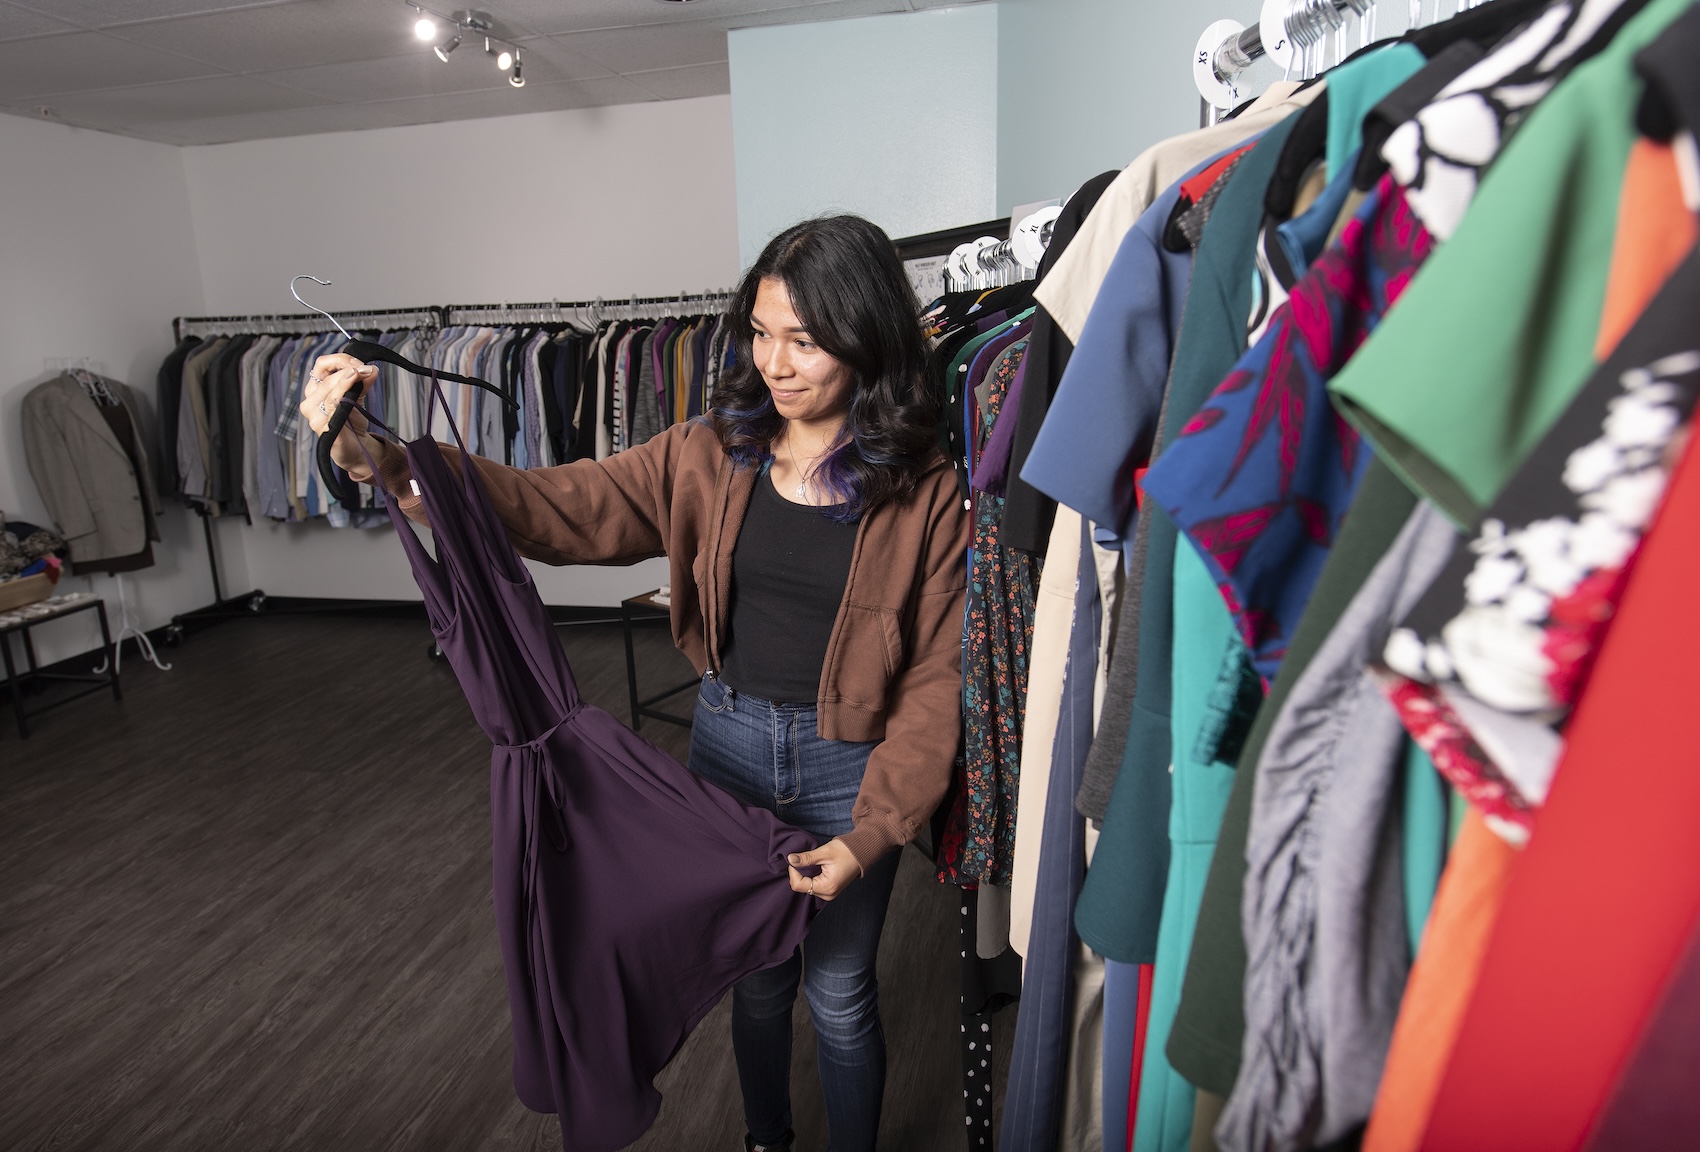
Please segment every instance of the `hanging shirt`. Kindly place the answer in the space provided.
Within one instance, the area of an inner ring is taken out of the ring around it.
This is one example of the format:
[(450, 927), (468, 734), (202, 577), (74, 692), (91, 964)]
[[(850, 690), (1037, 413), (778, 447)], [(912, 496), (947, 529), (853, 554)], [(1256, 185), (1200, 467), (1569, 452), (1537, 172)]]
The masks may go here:
[[(1700, 255), (1690, 255), (1500, 493), (1452, 563), (1387, 644), (1388, 690), (1411, 730), (1449, 780), (1504, 831), (1520, 840), (1532, 826), (1532, 814), (1544, 801), (1562, 746), (1555, 730), (1578, 700), (1600, 642), (1610, 625), (1625, 581), (1664, 493), (1671, 442), (1691, 417), (1700, 387), (1700, 340), (1694, 336), (1692, 305), (1700, 296)], [(1671, 235), (1694, 239), (1694, 218), (1677, 198)]]
[[(1682, 0), (1653, 0), (1592, 59), (1582, 64), (1528, 116), (1479, 190), (1454, 236), (1426, 265), (1395, 313), (1330, 386), (1344, 413), (1405, 478), (1461, 524), (1471, 524), (1574, 396), (1591, 369), (1594, 338), (1603, 302), (1620, 188), (1633, 136), (1634, 110), (1640, 87), (1628, 60), (1689, 6)], [(1588, 45), (1585, 27), (1538, 57), (1556, 71)], [(1438, 146), (1438, 121), (1423, 132), (1431, 148)], [(1495, 52), (1471, 73), (1501, 59)]]
[[(998, 535), (1003, 499), (976, 491), (963, 657), (965, 744), (960, 784), (939, 845), (939, 878), (948, 883), (1010, 885), (1014, 868), (1017, 792), (1020, 773), (1028, 673), (1040, 565), (1030, 553), (1002, 546)], [(1018, 342), (998, 365), (988, 396), (986, 426), (994, 432), (1013, 410), (1008, 408), (1010, 391), (1028, 346)]]
[(1163, 507), (1201, 554), (1221, 588), (1261, 677), (1272, 680), (1368, 460), (1356, 431), (1339, 420), (1328, 400), (1326, 382), (1370, 335), (1430, 251), (1430, 239), (1404, 205), (1398, 189), (1387, 178), (1343, 232), (1341, 245), (1324, 253), (1272, 317), (1265, 337), (1244, 355), (1145, 478), (1145, 493)]
[[(1360, 346), (1427, 256), (1430, 243), (1386, 179), (1343, 232), (1340, 243), (1318, 257), (1350, 188), (1352, 173), (1343, 159), (1334, 178), (1306, 214), (1264, 232), (1263, 245), (1279, 247), (1281, 278), (1265, 277), (1265, 296), (1279, 283), (1281, 297), (1258, 338), (1146, 476), (1143, 487), (1196, 546), (1219, 586), (1260, 676), (1271, 681), (1366, 465), (1356, 432), (1337, 419), (1327, 398), (1326, 381)], [(1328, 100), (1330, 137), (1337, 117), (1360, 123), (1362, 111), (1408, 79), (1420, 65), (1420, 56), (1406, 45), (1360, 58), (1337, 69), (1351, 84), (1336, 100), (1331, 74)]]
[(1192, 250), (1175, 254), (1162, 245), (1162, 236), (1186, 180), (1197, 176), (1221, 157), (1212, 153), (1158, 195), (1121, 241), (1021, 474), (1027, 483), (1122, 539), (1131, 537), (1134, 508), (1134, 473), (1149, 457), (1191, 274)]

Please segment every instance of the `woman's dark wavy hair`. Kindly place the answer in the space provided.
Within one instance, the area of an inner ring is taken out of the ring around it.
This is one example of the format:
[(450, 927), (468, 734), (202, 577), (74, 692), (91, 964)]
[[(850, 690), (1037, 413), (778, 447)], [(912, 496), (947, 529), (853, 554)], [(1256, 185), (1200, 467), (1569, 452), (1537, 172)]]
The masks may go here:
[(931, 374), (916, 301), (896, 249), (884, 231), (861, 217), (845, 214), (806, 220), (775, 236), (743, 277), (729, 308), (737, 359), (716, 387), (707, 421), (738, 466), (756, 466), (772, 458), (771, 445), (785, 424), (754, 361), (752, 315), (758, 287), (768, 277), (784, 282), (793, 308), (812, 340), (851, 371), (854, 385), (849, 411), (837, 444), (815, 471), (816, 481), (843, 505), (828, 515), (849, 522), (889, 501), (911, 495), (935, 447), (942, 400)]

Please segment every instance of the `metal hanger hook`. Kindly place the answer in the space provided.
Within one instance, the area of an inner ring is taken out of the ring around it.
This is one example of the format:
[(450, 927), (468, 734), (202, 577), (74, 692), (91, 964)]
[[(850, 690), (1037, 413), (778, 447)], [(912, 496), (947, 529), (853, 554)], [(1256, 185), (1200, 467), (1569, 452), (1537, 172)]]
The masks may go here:
[(297, 290), (296, 285), (301, 279), (308, 279), (322, 286), (330, 286), (332, 282), (322, 279), (310, 274), (304, 274), (293, 277), (290, 283), (290, 293), (304, 307), (329, 319), (346, 341), (354, 339), (332, 314), (311, 304), (302, 298)]

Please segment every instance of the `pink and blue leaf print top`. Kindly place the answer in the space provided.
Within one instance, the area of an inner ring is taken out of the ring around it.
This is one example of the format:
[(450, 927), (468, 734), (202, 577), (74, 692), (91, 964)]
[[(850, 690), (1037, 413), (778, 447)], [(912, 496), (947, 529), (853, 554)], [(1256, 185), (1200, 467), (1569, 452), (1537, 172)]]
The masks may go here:
[(1203, 557), (1266, 684), (1274, 677), (1366, 466), (1369, 448), (1330, 405), (1326, 385), (1386, 315), (1434, 245), (1392, 178), (1384, 177), (1333, 245), (1312, 264), (1271, 319), (1264, 337), (1249, 349), (1146, 475), (1143, 491), (1166, 512)]

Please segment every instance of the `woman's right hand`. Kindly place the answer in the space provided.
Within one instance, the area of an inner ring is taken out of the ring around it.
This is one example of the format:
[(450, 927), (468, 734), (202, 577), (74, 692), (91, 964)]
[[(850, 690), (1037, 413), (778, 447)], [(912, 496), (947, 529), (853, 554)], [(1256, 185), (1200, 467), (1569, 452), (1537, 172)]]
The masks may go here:
[[(324, 434), (341, 397), (358, 382), (361, 398), (377, 376), (377, 368), (342, 352), (319, 356), (304, 387), (299, 410), (316, 434)], [(332, 460), (346, 471), (365, 470), (367, 453), (375, 459), (379, 451), (376, 440), (369, 434), (367, 421), (358, 410), (350, 410), (348, 420), (332, 447)]]

